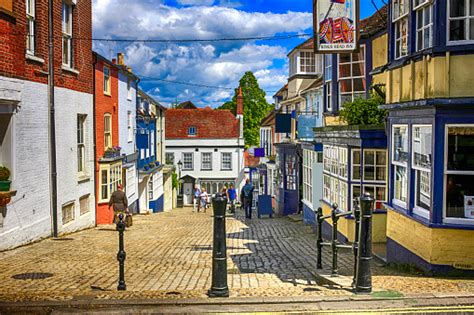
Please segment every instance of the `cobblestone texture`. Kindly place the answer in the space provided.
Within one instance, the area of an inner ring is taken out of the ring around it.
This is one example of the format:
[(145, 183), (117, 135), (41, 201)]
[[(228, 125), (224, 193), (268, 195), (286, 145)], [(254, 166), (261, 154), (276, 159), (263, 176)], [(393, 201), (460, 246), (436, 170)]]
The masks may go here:
[[(188, 207), (168, 213), (134, 217), (134, 226), (125, 232), (127, 292), (116, 292), (118, 268), (116, 257), (118, 234), (112, 225), (72, 234), (63, 240), (47, 240), (0, 254), (0, 300), (62, 300), (86, 298), (104, 299), (147, 298), (179, 299), (184, 298), (206, 298), (206, 293), (211, 285), (212, 247), (212, 218), (210, 213), (192, 213)], [(348, 291), (317, 284), (313, 274), (316, 270), (315, 236), (308, 227), (284, 218), (245, 220), (240, 214), (235, 218), (227, 218), (228, 241), (228, 279), (231, 296), (236, 297), (351, 295)], [(426, 278), (412, 275), (408, 276), (374, 265), (374, 287), (410, 293), (455, 292), (474, 292), (474, 280)], [(342, 274), (351, 275), (352, 257), (349, 251), (341, 254), (340, 269)], [(23, 280), (13, 277), (25, 273), (48, 273), (53, 275), (45, 279)], [(324, 257), (325, 266), (330, 266), (330, 258), (328, 250)]]

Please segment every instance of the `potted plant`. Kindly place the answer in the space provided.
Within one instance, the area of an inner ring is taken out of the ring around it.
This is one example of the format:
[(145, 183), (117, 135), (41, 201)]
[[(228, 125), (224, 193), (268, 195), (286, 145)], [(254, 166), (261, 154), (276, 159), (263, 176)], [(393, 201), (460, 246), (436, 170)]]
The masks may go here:
[(11, 182), (9, 179), (11, 174), (9, 169), (5, 166), (0, 166), (0, 191), (8, 191), (10, 190)]

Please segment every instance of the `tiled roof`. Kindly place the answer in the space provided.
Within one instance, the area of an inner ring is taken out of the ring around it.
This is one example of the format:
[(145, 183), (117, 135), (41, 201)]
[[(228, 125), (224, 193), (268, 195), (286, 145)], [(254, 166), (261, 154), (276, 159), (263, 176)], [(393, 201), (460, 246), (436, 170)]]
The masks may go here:
[(360, 21), (360, 28), (361, 36), (369, 37), (383, 30), (387, 30), (388, 9), (388, 5), (385, 5), (376, 12), (371, 16), (364, 19)]
[[(190, 139), (194, 138), (209, 139), (214, 139), (237, 138), (240, 136), (240, 129), (239, 120), (234, 116), (230, 110), (214, 110), (210, 108), (200, 108), (196, 109), (168, 109), (166, 113), (166, 139)], [(189, 127), (196, 127), (196, 136), (189, 136), (188, 131)]]

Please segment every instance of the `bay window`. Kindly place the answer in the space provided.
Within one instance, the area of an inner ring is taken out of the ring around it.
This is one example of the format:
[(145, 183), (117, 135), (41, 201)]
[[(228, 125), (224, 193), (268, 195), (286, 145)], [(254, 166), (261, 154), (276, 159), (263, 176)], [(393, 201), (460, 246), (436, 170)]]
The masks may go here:
[(323, 151), (324, 156), (323, 161), (324, 178), (323, 181), (323, 199), (330, 204), (337, 203), (341, 210), (347, 210), (347, 196), (348, 186), (347, 182), (348, 172), (348, 149), (343, 147), (325, 145)]
[(474, 224), (474, 125), (448, 125), (446, 128), (446, 148), (445, 183), (445, 217), (444, 222), (450, 223)]
[(63, 2), (62, 7), (62, 64), (70, 68), (74, 67), (73, 66), (73, 41), (72, 43), (73, 32), (72, 19), (73, 21), (72, 12), (73, 10), (72, 5), (66, 2)]
[(420, 51), (424, 49), (428, 48), (432, 46), (433, 38), (433, 6), (430, 0), (414, 0), (413, 6), (415, 11), (416, 17), (416, 51)]
[[(387, 191), (386, 186), (382, 185), (370, 185), (364, 184), (363, 187), (364, 189), (363, 194), (367, 193), (375, 199), (375, 209), (378, 210), (384, 209), (383, 203), (384, 204), (387, 200)], [(361, 197), (361, 186), (359, 185), (353, 185), (352, 188), (352, 200)]]
[(100, 186), (100, 202), (108, 202), (112, 193), (117, 190), (118, 185), (122, 183), (122, 162), (121, 161), (111, 164), (106, 164), (100, 165), (100, 170), (99, 174), (100, 176), (99, 180)]
[(415, 205), (413, 212), (426, 218), (429, 219), (429, 215), (431, 206), (431, 185), (432, 137), (432, 125), (414, 125), (412, 133), (413, 134), (412, 138), (412, 169), (414, 170), (415, 178)]
[(27, 20), (26, 25), (27, 29), (26, 48), (28, 54), (34, 55), (35, 53), (35, 7), (36, 5), (35, 0), (26, 0), (26, 14)]
[(392, 163), (394, 170), (394, 203), (406, 208), (408, 197), (408, 173), (407, 169), (408, 157), (408, 125), (392, 125)]
[(352, 149), (352, 180), (361, 180), (361, 163), (363, 162), (363, 179), (364, 181), (379, 182), (386, 182), (387, 172), (387, 155), (386, 150), (380, 150), (368, 149), (363, 151), (363, 161), (361, 161), (361, 153), (360, 149)]
[(452, 42), (461, 41), (465, 41), (474, 40), (474, 1), (470, 0), (448, 0), (448, 41)]
[(300, 73), (315, 73), (316, 71), (316, 64), (315, 66), (316, 61), (315, 59), (316, 55), (311, 51), (301, 51), (300, 54)]
[(365, 47), (363, 44), (360, 48), (359, 52), (348, 54), (338, 54), (339, 62), (339, 81), (340, 107), (342, 108), (346, 102), (352, 102), (358, 98), (365, 98), (366, 89), (365, 70)]

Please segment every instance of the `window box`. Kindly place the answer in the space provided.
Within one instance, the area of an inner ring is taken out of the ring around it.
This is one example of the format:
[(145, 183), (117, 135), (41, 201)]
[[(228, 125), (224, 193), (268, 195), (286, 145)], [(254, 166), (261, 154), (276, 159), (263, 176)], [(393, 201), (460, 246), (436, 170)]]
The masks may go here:
[(114, 147), (110, 149), (109, 149), (104, 152), (104, 158), (116, 158), (121, 157), (121, 147)]

